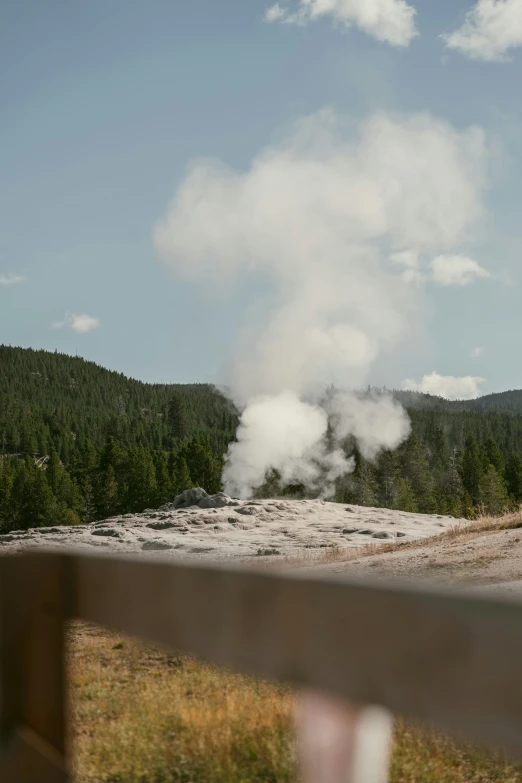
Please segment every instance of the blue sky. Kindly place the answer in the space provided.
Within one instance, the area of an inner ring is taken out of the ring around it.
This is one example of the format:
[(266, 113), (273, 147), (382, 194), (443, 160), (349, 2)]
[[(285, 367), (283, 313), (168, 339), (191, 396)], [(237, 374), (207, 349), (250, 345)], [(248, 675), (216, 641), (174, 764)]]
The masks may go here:
[[(152, 234), (196, 158), (215, 158), (235, 172), (244, 172), (267, 145), (278, 144), (295, 122), (326, 107), (357, 121), (376, 112), (403, 113), (428, 112), (463, 133), (470, 125), (482, 127), (488, 142), (487, 183), (481, 198), (485, 209), (465, 247), (456, 248), (489, 272), (490, 278), (475, 276), (469, 285), (432, 285), (417, 294), (422, 306), (411, 325), (409, 338), (380, 353), (364, 380), (393, 387), (435, 372), (443, 376), (481, 376), (481, 393), (522, 387), (522, 310), (519, 305), (522, 232), (520, 217), (522, 170), (522, 52), (522, 2), (481, 0), (492, 11), (514, 14), (508, 27), (477, 17), (477, 4), (468, 0), (411, 0), (417, 33), (406, 45), (382, 40), (358, 22), (347, 28), (341, 16), (331, 13), (300, 20), (263, 20), (269, 4), (255, 0), (164, 0), (93, 0), (77, 3), (54, 0), (6, 0), (0, 13), (1, 124), (0, 129), (0, 343), (75, 353), (147, 382), (221, 381), (244, 325), (264, 319), (279, 294), (263, 271), (241, 275), (238, 282), (215, 287), (159, 261)], [(463, 27), (476, 26), (477, 47), (457, 42), (450, 49), (439, 36)], [(307, 9), (296, 0), (283, 13)]]

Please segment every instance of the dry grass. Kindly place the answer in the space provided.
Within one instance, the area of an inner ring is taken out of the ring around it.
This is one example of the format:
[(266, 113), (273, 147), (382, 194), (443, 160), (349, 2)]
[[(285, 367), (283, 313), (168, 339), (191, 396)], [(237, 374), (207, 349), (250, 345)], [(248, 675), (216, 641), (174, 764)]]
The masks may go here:
[(470, 747), (465, 746), (437, 733), (425, 731), (398, 720), (396, 724), (390, 779), (390, 783), (522, 783), (522, 771), (509, 763), (500, 755), (486, 755)]
[(182, 657), (170, 656), (155, 649), (118, 636), (83, 626), (72, 631), (70, 644), (75, 778), (78, 783), (103, 781), (109, 783), (202, 783), (206, 781), (235, 781), (245, 783), (256, 781), (289, 781), (295, 778), (291, 730), (292, 699), (287, 689), (268, 685)]
[[(185, 657), (172, 656), (113, 634), (81, 625), (72, 630), (70, 640), (75, 780), (79, 783), (288, 783), (297, 780), (292, 722), (293, 696), (289, 690), (230, 673)], [(522, 774), (499, 758), (484, 757), (445, 738), (398, 722), (396, 726), (390, 783), (522, 783)]]

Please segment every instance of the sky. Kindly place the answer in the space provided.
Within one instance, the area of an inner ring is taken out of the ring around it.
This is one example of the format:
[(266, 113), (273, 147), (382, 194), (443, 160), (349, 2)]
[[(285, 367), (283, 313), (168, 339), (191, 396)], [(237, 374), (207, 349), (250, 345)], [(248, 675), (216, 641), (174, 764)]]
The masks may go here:
[[(3, 0), (0, 13), (0, 343), (75, 354), (148, 382), (225, 382), (243, 372), (237, 386), (245, 396), (277, 389), (265, 379), (286, 372), (286, 358), (299, 352), (284, 317), (304, 327), (311, 311), (319, 340), (336, 350), (348, 334), (322, 330), (333, 291), (322, 291), (322, 263), (349, 290), (356, 276), (358, 294), (335, 302), (335, 307), (360, 309), (357, 323), (349, 319), (350, 359), (319, 366), (309, 352), (300, 359), (321, 381), (412, 388), (456, 398), (522, 387), (522, 310), (520, 306), (522, 167), (522, 0), (291, 0), (278, 4), (256, 0), (94, 0), (72, 3), (61, 0)], [(376, 242), (388, 270), (375, 290), (368, 281)], [(346, 268), (339, 261), (348, 245), (359, 254)], [(311, 382), (299, 367), (289, 389)], [(358, 364), (353, 357), (354, 339), (366, 358)], [(359, 342), (371, 311), (373, 326)]]

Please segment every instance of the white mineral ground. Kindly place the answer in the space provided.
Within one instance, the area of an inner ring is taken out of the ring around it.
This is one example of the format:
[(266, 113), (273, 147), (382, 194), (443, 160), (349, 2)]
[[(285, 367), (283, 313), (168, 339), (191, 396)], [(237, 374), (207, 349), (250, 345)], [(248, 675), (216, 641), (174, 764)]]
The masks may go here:
[[(513, 512), (510, 529), (466, 530), (467, 520), (444, 516), (410, 513), (394, 510), (346, 505), (320, 500), (291, 500), (283, 499), (240, 501), (223, 495), (207, 496), (204, 490), (188, 491), (160, 509), (119, 516), (80, 526), (39, 528), (0, 535), (0, 555), (36, 548), (79, 550), (90, 552), (122, 553), (162, 559), (196, 559), (246, 562), (305, 573), (367, 578), (379, 580), (437, 584), (459, 589), (500, 593), (518, 600), (522, 589), (522, 512)], [(377, 547), (395, 542), (413, 545), (380, 552)], [(209, 508), (190, 504), (195, 501)], [(174, 508), (181, 503), (185, 508)]]
[(346, 505), (320, 500), (288, 500), (284, 499), (241, 501), (221, 495), (199, 498), (202, 504), (216, 503), (219, 507), (203, 508), (193, 504), (184, 508), (173, 508), (174, 503), (138, 514), (125, 514), (89, 524), (66, 527), (43, 527), (0, 535), (0, 553), (10, 553), (36, 547), (69, 548), (93, 551), (100, 550), (124, 553), (149, 553), (177, 559), (194, 557), (215, 560), (233, 560), (296, 558), (321, 554), (332, 548), (350, 549), (372, 544), (387, 544), (399, 540), (405, 542), (435, 535), (466, 521), (444, 516), (410, 513), (394, 510)]

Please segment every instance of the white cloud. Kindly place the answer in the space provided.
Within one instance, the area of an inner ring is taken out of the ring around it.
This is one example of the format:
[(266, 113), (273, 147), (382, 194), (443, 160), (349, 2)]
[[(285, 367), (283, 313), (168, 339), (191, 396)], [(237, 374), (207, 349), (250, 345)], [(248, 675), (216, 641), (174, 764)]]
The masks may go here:
[(415, 8), (404, 0), (299, 0), (297, 11), (291, 12), (277, 2), (265, 11), (265, 20), (271, 22), (276, 21), (292, 24), (302, 25), (323, 17), (330, 17), (334, 22), (341, 23), (348, 27), (355, 25), (376, 39), (400, 47), (408, 46), (417, 33), (415, 25)]
[[(318, 461), (324, 471), (324, 421), (305, 407), (317, 399), (317, 387), (331, 382), (342, 388), (362, 388), (377, 357), (400, 344), (412, 327), (412, 312), (422, 306), (418, 290), (397, 273), (397, 267), (418, 272), (416, 254), (431, 258), (461, 245), (482, 213), (483, 168), (487, 154), (482, 131), (474, 128), (462, 132), (428, 115), (398, 116), (379, 113), (359, 123), (349, 122), (328, 109), (302, 121), (280, 144), (261, 150), (245, 172), (236, 172), (215, 161), (196, 161), (154, 231), (154, 243), (161, 262), (180, 274), (229, 291), (234, 278), (259, 270), (273, 281), (275, 303), (262, 326), (246, 333), (231, 362), (226, 382), (237, 404), (244, 408), (240, 430), (241, 444), (230, 450), (226, 475), (227, 485), (244, 495), (275, 459), (283, 473), (299, 464), (299, 470), (314, 470)], [(351, 432), (366, 443), (381, 443), (386, 429), (374, 414), (362, 418), (369, 427), (354, 431), (359, 409), (353, 402), (338, 407)], [(307, 431), (290, 435), (281, 454), (263, 446), (262, 432), (272, 429), (271, 416), (297, 423)], [(306, 463), (296, 463), (294, 444)]]
[(73, 315), (71, 321), (71, 328), (78, 333), (88, 333), (100, 327), (101, 323), (99, 318), (86, 314), (82, 314), (78, 315)]
[(476, 4), (467, 14), (463, 25), (453, 32), (442, 36), (448, 48), (453, 49), (472, 59), (488, 61), (504, 61), (509, 50), (522, 45), (522, 0), (477, 0)]
[(282, 20), (286, 17), (286, 13), (282, 6), (278, 3), (275, 3), (274, 5), (266, 9), (264, 17), (264, 21), (271, 22)]
[(407, 250), (392, 254), (390, 257), (391, 262), (395, 265), (403, 268), (402, 276), (404, 281), (407, 283), (411, 283), (420, 284), (424, 282), (425, 276), (420, 267), (420, 260), (418, 251), (414, 250)]
[(482, 267), (474, 260), (466, 256), (457, 254), (455, 255), (447, 254), (445, 255), (440, 255), (433, 259), (430, 265), (431, 269), (431, 279), (437, 284), (444, 286), (465, 286), (471, 284), (477, 278), (487, 278), (491, 277), (490, 273)]
[(9, 274), (6, 275), (0, 274), (0, 286), (9, 286), (19, 284), (26, 282), (27, 278), (24, 276)]
[(476, 399), (480, 393), (480, 387), (486, 380), (480, 377), (470, 376), (457, 377), (453, 376), (443, 376), (434, 371), (434, 372), (424, 375), (419, 382), (412, 379), (406, 379), (402, 385), (403, 389), (410, 390), (441, 397), (451, 400), (467, 400)]
[(486, 349), (482, 346), (478, 346), (474, 348), (473, 348), (471, 352), (470, 353), (470, 357), (473, 358), (477, 358), (481, 357), (484, 353)]
[(81, 314), (79, 315), (66, 313), (63, 321), (54, 322), (51, 324), (51, 328), (60, 329), (64, 327), (68, 327), (78, 333), (83, 334), (90, 333), (101, 326), (101, 322), (99, 318), (86, 314)]
[(462, 254), (440, 254), (428, 264), (422, 259), (418, 250), (406, 250), (392, 254), (389, 259), (393, 265), (402, 268), (402, 278), (406, 283), (420, 285), (430, 281), (442, 286), (465, 286), (471, 284), (477, 278), (490, 278), (491, 274), (474, 260)]

